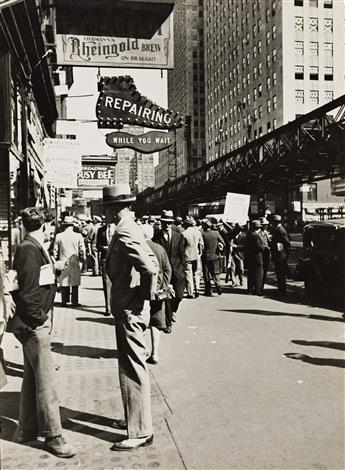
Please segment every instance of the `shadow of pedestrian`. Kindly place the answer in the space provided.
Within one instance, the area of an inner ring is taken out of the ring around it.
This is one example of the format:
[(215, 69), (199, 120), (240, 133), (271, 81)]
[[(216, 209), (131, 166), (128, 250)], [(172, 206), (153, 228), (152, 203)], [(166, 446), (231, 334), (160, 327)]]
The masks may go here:
[(345, 368), (345, 360), (341, 359), (325, 358), (312, 357), (304, 354), (296, 353), (284, 353), (284, 356), (290, 359), (299, 360), (310, 364), (322, 366), (328, 366), (340, 368)]
[(301, 314), (281, 312), (274, 311), (256, 310), (257, 309), (239, 310), (221, 309), (220, 311), (228, 312), (233, 313), (246, 314), (266, 316), (280, 316), (284, 317), (285, 316), (299, 318), (306, 318), (314, 320), (328, 321), (332, 321), (344, 323), (342, 318), (332, 317), (324, 315), (308, 314)]
[(104, 324), (110, 325), (114, 326), (114, 319), (111, 315), (111, 317), (101, 318), (79, 317), (77, 317), (76, 320), (81, 321), (87, 321)]
[(118, 358), (117, 349), (107, 349), (95, 347), (80, 345), (64, 345), (63, 343), (55, 342), (51, 342), (51, 350), (56, 353), (71, 356), (85, 357), (93, 359), (111, 359)]
[(23, 377), (23, 366), (22, 364), (18, 364), (10, 361), (5, 360), (4, 363), (4, 367), (5, 373), (7, 376), (22, 377)]
[[(112, 428), (113, 419), (91, 413), (74, 410), (64, 407), (60, 407), (61, 420), (63, 428), (76, 432), (92, 436), (112, 443), (119, 439), (125, 436), (115, 431), (113, 432), (95, 427), (93, 425)], [(17, 427), (17, 423), (19, 412), (19, 406), (20, 392), (0, 392), (0, 413), (1, 435), (2, 440), (12, 441)], [(38, 441), (34, 441), (31, 443), (23, 444), (32, 447), (42, 447), (42, 442)], [(82, 421), (82, 424), (74, 421)]]
[(305, 346), (312, 346), (328, 348), (344, 351), (345, 351), (345, 343), (338, 342), (324, 341), (314, 341), (296, 340), (292, 340), (290, 341), (294, 344)]
[[(111, 443), (124, 437), (124, 435), (116, 432), (116, 431), (112, 426), (114, 419), (86, 412), (79, 411), (63, 407), (60, 407), (62, 425), (64, 429), (68, 429), (69, 430), (98, 438), (105, 441), (111, 442)], [(91, 426), (93, 425), (107, 427), (114, 429), (114, 432)]]

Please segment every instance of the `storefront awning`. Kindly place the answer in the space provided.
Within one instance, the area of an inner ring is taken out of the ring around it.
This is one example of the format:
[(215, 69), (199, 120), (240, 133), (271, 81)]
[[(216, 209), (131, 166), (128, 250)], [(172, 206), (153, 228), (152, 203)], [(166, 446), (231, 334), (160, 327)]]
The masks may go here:
[(56, 30), (57, 34), (68, 34), (94, 36), (131, 37), (146, 39), (150, 39), (157, 31), (173, 10), (174, 6), (175, 0), (97, 0), (56, 0)]

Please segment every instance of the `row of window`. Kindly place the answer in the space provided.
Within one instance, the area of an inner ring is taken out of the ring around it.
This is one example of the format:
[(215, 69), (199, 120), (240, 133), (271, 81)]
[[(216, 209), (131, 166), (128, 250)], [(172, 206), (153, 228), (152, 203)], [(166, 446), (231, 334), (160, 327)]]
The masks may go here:
[[(316, 7), (323, 5), (324, 8), (332, 8), (333, 6), (333, 0), (309, 0), (309, 6), (318, 8)], [(297, 6), (304, 6), (305, 3), (307, 6), (307, 0), (294, 0), (294, 5)]]
[[(304, 104), (305, 100), (305, 93), (303, 89), (296, 89), (295, 92), (295, 102), (298, 104)], [(309, 93), (309, 101), (315, 104), (319, 104), (319, 90), (310, 90)], [(333, 100), (333, 95), (334, 97), (333, 91), (329, 90), (328, 90), (324, 92), (324, 101), (328, 102)]]
[[(309, 79), (312, 80), (319, 80), (319, 67), (317, 66), (310, 66), (309, 69)], [(305, 77), (305, 73), (304, 66), (300, 65), (296, 65), (295, 68), (295, 79), (298, 79), (303, 80)], [(333, 81), (333, 67), (324, 67), (324, 80), (327, 81)]]
[[(309, 32), (318, 32), (319, 30), (319, 19), (316, 17), (310, 17), (309, 20), (308, 24), (308, 28)], [(331, 18), (325, 18), (324, 21), (323, 28), (323, 32), (328, 34), (333, 32), (333, 19)], [(304, 17), (300, 16), (296, 16), (295, 19), (294, 27), (295, 31), (299, 31), (300, 32), (304, 31)]]
[[(300, 56), (304, 55), (305, 49), (305, 45), (304, 41), (295, 41), (294, 46), (295, 54), (299, 56)], [(333, 57), (333, 43), (329, 42), (324, 42), (323, 45), (324, 53), (323, 53), (325, 57)], [(312, 56), (318, 56), (319, 54), (319, 42), (310, 42), (309, 45), (309, 55)]]

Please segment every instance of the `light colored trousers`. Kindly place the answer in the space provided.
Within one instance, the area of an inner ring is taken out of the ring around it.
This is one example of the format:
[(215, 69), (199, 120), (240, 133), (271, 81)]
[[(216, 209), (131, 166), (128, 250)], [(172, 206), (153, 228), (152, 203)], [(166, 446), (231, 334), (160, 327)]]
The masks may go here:
[(119, 368), (119, 378), (125, 417), (127, 424), (127, 428), (128, 438), (137, 438), (146, 437), (152, 435), (151, 390), (148, 367), (146, 361), (147, 357), (146, 353), (147, 349), (145, 339), (145, 331), (149, 324), (150, 320), (150, 306), (149, 301), (145, 301), (143, 309), (139, 315), (135, 315), (128, 311), (123, 312), (119, 315), (115, 314), (115, 327), (117, 344)]
[(185, 270), (186, 278), (186, 284), (187, 294), (191, 296), (194, 294), (194, 289), (197, 293), (200, 288), (200, 283), (202, 267), (200, 258), (190, 261), (186, 261), (186, 266)]
[(20, 396), (19, 425), (24, 434), (34, 435), (41, 435), (45, 437), (54, 437), (60, 435), (62, 431), (59, 406), (59, 401), (57, 393), (57, 385), (55, 368), (51, 351), (50, 339), (51, 325), (49, 319), (44, 325), (24, 335), (16, 334), (17, 339), (22, 343), (24, 359), (24, 369), (22, 387)]

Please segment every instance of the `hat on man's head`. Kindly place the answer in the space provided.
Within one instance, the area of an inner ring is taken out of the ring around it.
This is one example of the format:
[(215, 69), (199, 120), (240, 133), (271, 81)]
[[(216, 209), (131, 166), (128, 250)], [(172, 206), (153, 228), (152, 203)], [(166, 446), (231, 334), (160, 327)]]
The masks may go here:
[(273, 214), (271, 217), (271, 221), (273, 221), (280, 222), (281, 220), (281, 216), (278, 214)]
[(65, 216), (63, 220), (62, 219), (62, 224), (65, 225), (74, 225), (74, 217), (72, 216)]
[(259, 219), (261, 223), (261, 225), (269, 225), (269, 221), (264, 217), (260, 217), (260, 219)]
[(188, 215), (187, 215), (185, 219), (185, 223), (191, 225), (191, 226), (195, 226), (196, 224), (195, 219), (192, 217)]
[(169, 210), (163, 210), (161, 216), (161, 221), (164, 222), (172, 222), (173, 224), (174, 220), (173, 211)]
[(143, 215), (141, 218), (141, 220), (148, 220), (149, 218), (149, 216), (147, 215)]
[(178, 216), (175, 217), (175, 222), (180, 223), (183, 221), (182, 217)]
[(98, 223), (102, 221), (102, 218), (99, 216), (95, 215), (94, 217), (93, 215), (93, 221), (96, 223)]
[(251, 223), (251, 227), (255, 229), (261, 228), (261, 224), (260, 220), (252, 220)]
[(118, 183), (113, 185), (107, 186), (103, 188), (103, 205), (111, 205), (124, 203), (128, 202), (132, 202), (136, 200), (135, 196), (131, 195), (131, 190), (129, 184), (122, 183)]

